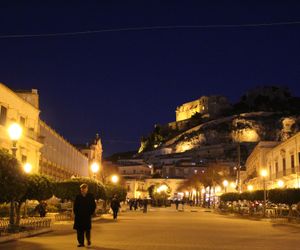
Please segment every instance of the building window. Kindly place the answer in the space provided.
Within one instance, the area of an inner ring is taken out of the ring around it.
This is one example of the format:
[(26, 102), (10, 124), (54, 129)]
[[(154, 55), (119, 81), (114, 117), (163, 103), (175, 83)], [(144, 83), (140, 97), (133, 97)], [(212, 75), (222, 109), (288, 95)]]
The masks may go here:
[(5, 125), (6, 124), (7, 114), (7, 108), (3, 106), (0, 106), (0, 123), (1, 125)]
[(278, 178), (278, 162), (275, 162), (275, 168), (276, 178)]
[(26, 163), (27, 159), (27, 156), (23, 155), (22, 156), (21, 161), (22, 163)]
[(136, 174), (136, 170), (133, 170), (133, 174)]
[(25, 126), (25, 118), (21, 116), (20, 117), (20, 123), (24, 128)]
[(291, 169), (292, 173), (295, 173), (295, 166), (294, 155), (291, 155)]
[(286, 159), (284, 158), (282, 159), (283, 171), (283, 176), (287, 175), (286, 174)]

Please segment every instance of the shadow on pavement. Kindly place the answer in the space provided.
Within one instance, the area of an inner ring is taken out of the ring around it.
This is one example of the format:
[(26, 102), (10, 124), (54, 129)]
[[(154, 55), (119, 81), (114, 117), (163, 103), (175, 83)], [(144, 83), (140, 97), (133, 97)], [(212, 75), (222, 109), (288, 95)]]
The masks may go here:
[(39, 244), (28, 242), (12, 241), (14, 242), (11, 242), (0, 244), (0, 249), (18, 250), (22, 249), (23, 250), (50, 250), (50, 248), (47, 248), (47, 246), (40, 244)]
[(94, 246), (90, 246), (92, 247), (87, 247), (87, 249), (94, 250), (120, 250), (122, 249), (110, 248), (102, 247)]
[(104, 219), (100, 219), (96, 221), (92, 222), (92, 224), (96, 224), (109, 223), (114, 223), (116, 222), (112, 219), (108, 219), (104, 218), (106, 219), (102, 218)]

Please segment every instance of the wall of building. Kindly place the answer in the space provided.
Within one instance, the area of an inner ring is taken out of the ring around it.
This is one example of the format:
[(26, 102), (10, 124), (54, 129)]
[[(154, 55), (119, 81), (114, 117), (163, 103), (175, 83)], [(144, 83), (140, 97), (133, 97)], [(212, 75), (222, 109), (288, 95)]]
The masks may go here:
[(16, 156), (18, 160), (22, 163), (30, 163), (33, 167), (32, 171), (37, 173), (39, 168), (40, 148), (43, 146), (39, 137), (39, 114), (40, 112), (38, 108), (32, 105), (19, 96), (13, 91), (4, 85), (5, 84), (0, 83), (0, 115), (6, 113), (5, 117), (3, 116), (0, 123), (0, 147), (8, 150), (11, 152), (12, 143), (8, 135), (7, 129), (11, 123), (16, 122), (20, 124), (23, 129), (23, 133), (21, 138), (17, 143), (17, 149)]
[(204, 114), (208, 114), (210, 116), (214, 116), (218, 114), (223, 110), (230, 108), (230, 105), (226, 97), (222, 96), (202, 96), (202, 97), (194, 101), (182, 104), (181, 106), (177, 107), (176, 112), (176, 121), (180, 121), (185, 120), (190, 118), (196, 113)]
[(127, 188), (127, 197), (130, 198), (144, 198), (149, 196), (148, 192), (148, 188), (153, 185), (158, 185), (158, 186), (162, 185), (166, 185), (170, 188), (171, 192), (170, 197), (172, 198), (178, 193), (178, 189), (180, 186), (184, 181), (183, 179), (146, 179), (142, 181), (143, 180), (130, 179), (132, 180), (126, 180), (125, 184)]
[[(300, 132), (282, 143), (274, 142), (273, 147), (266, 148), (261, 146), (259, 148), (260, 142), (248, 158), (246, 163), (247, 173), (247, 179), (246, 184), (251, 185), (256, 189), (262, 189), (264, 180), (260, 175), (260, 170), (264, 169), (268, 171), (268, 175), (269, 176), (265, 177), (266, 185), (268, 189), (277, 188), (279, 187), (278, 182), (281, 181), (284, 183), (284, 187), (293, 188), (300, 187), (300, 158)], [(257, 173), (256, 177), (251, 174), (255, 169)]]
[(79, 151), (55, 131), (44, 122), (40, 120), (40, 132), (44, 139), (44, 145), (41, 150), (41, 156), (40, 167), (39, 172), (43, 174), (49, 175), (57, 180), (63, 180), (71, 177), (72, 176), (88, 176), (88, 158)]
[[(103, 151), (102, 144), (101, 140), (98, 134), (96, 134), (96, 138), (90, 143), (88, 143), (84, 145), (77, 145), (78, 150), (88, 158), (88, 163), (89, 167), (88, 169), (89, 175), (90, 177), (94, 177), (98, 179), (100, 179), (102, 166), (102, 155)], [(98, 172), (97, 173), (93, 173), (91, 170), (91, 166), (94, 162), (98, 163), (100, 168)]]

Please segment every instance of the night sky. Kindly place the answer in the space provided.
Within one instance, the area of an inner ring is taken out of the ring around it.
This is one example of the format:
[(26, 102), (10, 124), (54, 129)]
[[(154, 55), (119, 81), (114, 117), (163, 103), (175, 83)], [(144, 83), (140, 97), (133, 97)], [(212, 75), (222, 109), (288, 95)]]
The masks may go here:
[[(219, 94), (227, 96), (232, 102), (236, 102), (245, 91), (258, 85), (281, 85), (288, 86), (294, 94), (300, 96), (300, 24), (287, 25), (244, 27), (146, 29), (133, 31), (114, 31), (91, 34), (39, 37), (0, 38), (0, 81), (13, 89), (25, 89), (38, 88), (40, 96), (41, 118), (71, 142), (75, 143), (88, 142), (98, 131), (103, 141), (105, 155), (120, 151), (138, 149), (140, 137), (149, 133), (155, 124), (163, 124), (175, 120), (175, 110), (178, 105), (205, 95)], [(0, 36), (8, 35), (57, 33), (159, 26), (228, 25), (300, 21), (300, 1), (206, 1), (180, 1), (148, 1), (64, 1), (44, 3), (28, 1), (22, 4), (11, 1), (7, 4), (0, 2)]]

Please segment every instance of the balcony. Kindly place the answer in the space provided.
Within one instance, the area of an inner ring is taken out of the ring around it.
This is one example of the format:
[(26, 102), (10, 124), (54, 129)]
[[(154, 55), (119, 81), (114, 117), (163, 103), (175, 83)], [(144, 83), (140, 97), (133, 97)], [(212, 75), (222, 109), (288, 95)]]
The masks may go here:
[(283, 177), (288, 176), (292, 174), (296, 174), (296, 168), (292, 168), (294, 169), (287, 169), (283, 171), (280, 171), (271, 175), (270, 176), (270, 180), (278, 179)]
[(33, 140), (38, 141), (38, 142), (43, 144), (44, 139), (45, 138), (41, 136), (37, 133), (31, 128), (25, 128), (24, 133), (25, 131), (25, 135), (29, 138)]

